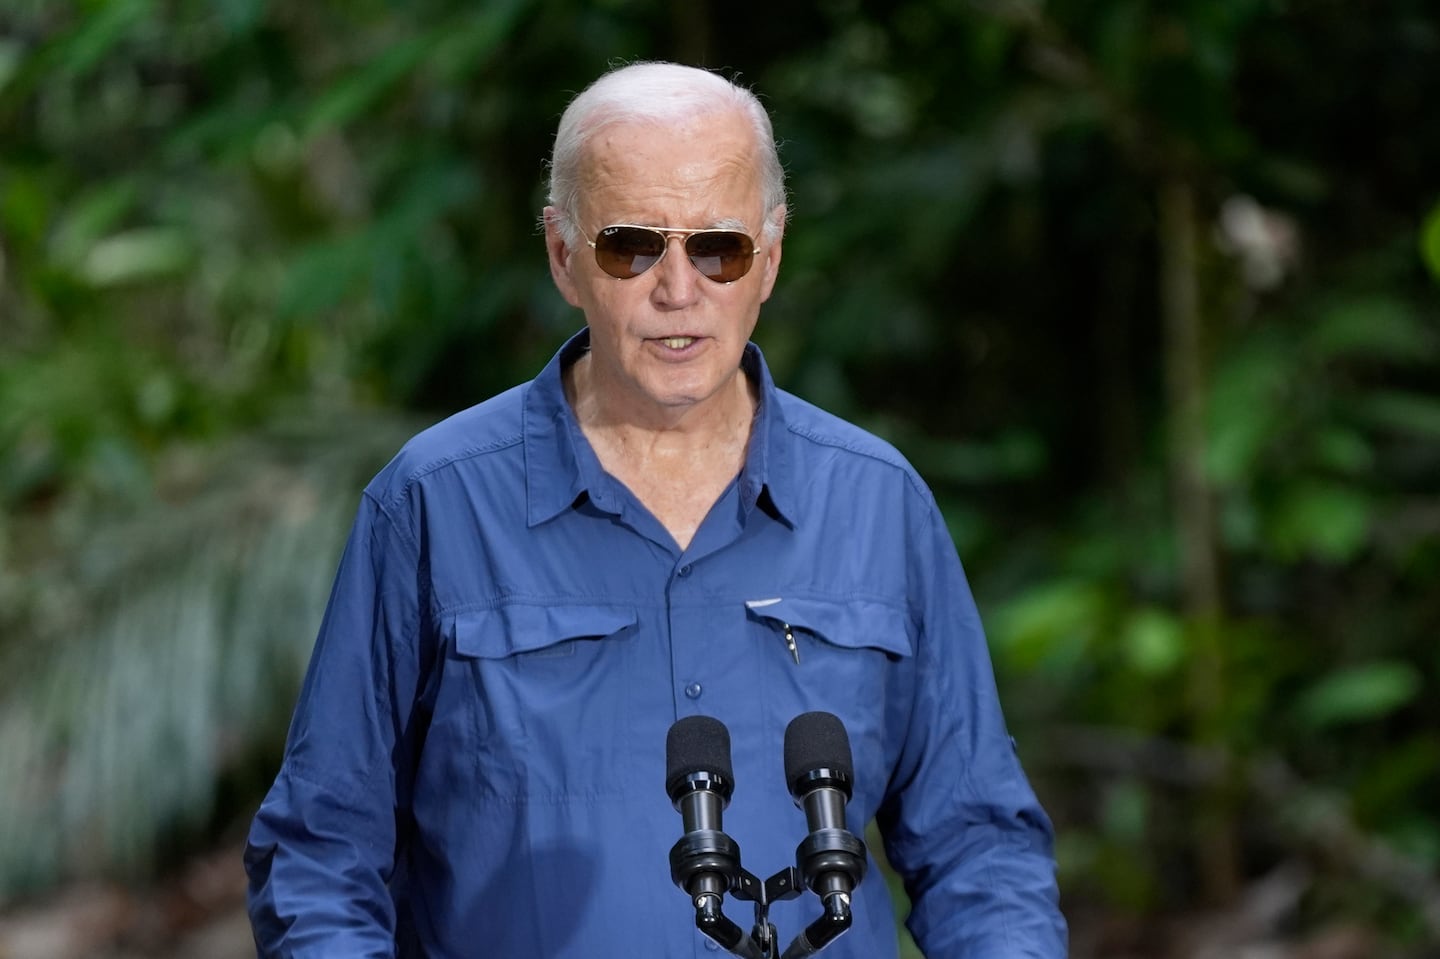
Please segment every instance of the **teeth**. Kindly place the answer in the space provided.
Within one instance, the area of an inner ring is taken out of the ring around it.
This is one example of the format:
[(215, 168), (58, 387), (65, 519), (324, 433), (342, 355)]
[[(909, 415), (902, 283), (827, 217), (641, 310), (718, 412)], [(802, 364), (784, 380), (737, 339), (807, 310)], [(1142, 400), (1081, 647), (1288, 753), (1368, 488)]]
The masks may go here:
[(678, 336), (674, 337), (663, 338), (661, 342), (667, 347), (673, 349), (682, 349), (694, 342), (694, 337), (688, 337)]

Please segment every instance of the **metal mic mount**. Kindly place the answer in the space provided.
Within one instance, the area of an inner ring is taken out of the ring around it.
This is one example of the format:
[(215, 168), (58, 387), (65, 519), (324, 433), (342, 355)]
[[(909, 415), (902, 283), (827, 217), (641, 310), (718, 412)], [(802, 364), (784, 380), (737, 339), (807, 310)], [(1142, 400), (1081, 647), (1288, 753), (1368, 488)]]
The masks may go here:
[[(695, 910), (695, 923), (699, 931), (733, 954), (749, 959), (776, 959), (778, 946), (777, 933), (768, 916), (770, 903), (796, 898), (804, 891), (799, 870), (791, 865), (763, 881), (739, 865), (739, 848), (726, 834), (713, 830), (703, 830), (684, 835), (670, 850), (671, 879), (691, 895)], [(722, 900), (726, 891), (737, 900), (754, 902), (754, 925), (749, 935), (723, 912)]]

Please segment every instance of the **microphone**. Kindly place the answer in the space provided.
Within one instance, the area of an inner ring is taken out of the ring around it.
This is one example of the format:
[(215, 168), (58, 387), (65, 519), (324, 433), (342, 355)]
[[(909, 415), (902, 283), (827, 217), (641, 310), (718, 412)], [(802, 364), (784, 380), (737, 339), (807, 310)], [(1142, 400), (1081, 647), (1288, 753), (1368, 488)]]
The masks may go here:
[(787, 948), (782, 959), (796, 959), (814, 954), (851, 926), (851, 894), (863, 877), (867, 865), (864, 843), (847, 830), (845, 808), (852, 795), (853, 763), (848, 735), (841, 721), (831, 713), (818, 711), (801, 714), (792, 720), (785, 731), (784, 754), (786, 781), (797, 806), (804, 808), (809, 834), (796, 849), (797, 866), (804, 883), (821, 898), (826, 911)]
[(729, 731), (721, 721), (705, 716), (689, 716), (678, 721), (668, 730), (666, 746), (667, 761), (666, 792), (675, 808), (682, 816), (684, 834), (669, 852), (672, 880), (690, 896), (696, 911), (696, 927), (732, 953), (752, 959), (761, 959), (762, 953), (749, 936), (722, 913), (722, 899), (741, 875), (739, 846), (723, 831), (722, 815), (734, 790)]

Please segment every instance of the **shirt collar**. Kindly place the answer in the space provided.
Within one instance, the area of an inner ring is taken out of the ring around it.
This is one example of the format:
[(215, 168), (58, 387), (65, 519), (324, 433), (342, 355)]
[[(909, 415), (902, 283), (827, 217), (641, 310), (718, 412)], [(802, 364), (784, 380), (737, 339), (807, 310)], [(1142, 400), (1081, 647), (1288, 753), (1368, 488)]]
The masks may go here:
[[(523, 424), (528, 526), (536, 526), (572, 507), (586, 496), (599, 508), (614, 513), (617, 505), (606, 501), (610, 495), (602, 468), (584, 436), (564, 394), (563, 372), (589, 348), (589, 330), (584, 328), (563, 344), (526, 390)], [(741, 499), (747, 512), (756, 505), (779, 522), (793, 528), (796, 514), (792, 463), (784, 440), (788, 431), (779, 401), (780, 396), (759, 348), (750, 342), (742, 355), (741, 368), (757, 387), (760, 400), (743, 467), (738, 482)]]

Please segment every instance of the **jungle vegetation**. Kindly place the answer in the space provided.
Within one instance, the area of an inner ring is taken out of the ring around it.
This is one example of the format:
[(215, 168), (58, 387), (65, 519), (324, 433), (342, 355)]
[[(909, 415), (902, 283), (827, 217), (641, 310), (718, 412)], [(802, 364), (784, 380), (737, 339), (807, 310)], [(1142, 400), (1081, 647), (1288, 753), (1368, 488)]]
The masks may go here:
[(1286, 922), (1298, 930), (1342, 919), (1366, 925), (1397, 951), (1440, 943), (1440, 11), (1424, 0), (824, 0), (792, 13), (705, 2), (535, 0), (9, 0), (0, 7), (0, 907), (94, 875), (146, 880), (235, 833), (268, 784), (358, 489), (413, 430), (531, 376), (581, 320), (552, 291), (537, 223), (550, 138), (567, 99), (615, 61), (664, 58), (712, 67), (757, 88), (774, 115), (793, 200), (781, 279), (756, 334), (780, 384), (894, 441), (936, 489), (985, 618), (1013, 733), (1058, 829), (1062, 884), (1072, 921), (1099, 914), (1139, 929), (1158, 916), (1232, 903), (1277, 869), (1304, 871)]

